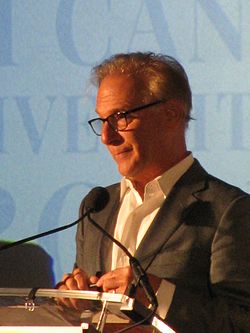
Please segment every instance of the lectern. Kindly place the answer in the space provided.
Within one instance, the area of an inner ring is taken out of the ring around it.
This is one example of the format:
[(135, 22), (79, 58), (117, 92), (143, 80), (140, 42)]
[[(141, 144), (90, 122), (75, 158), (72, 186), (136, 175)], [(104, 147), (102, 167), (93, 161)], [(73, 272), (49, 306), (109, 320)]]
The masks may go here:
[[(146, 320), (146, 322), (139, 326), (129, 330), (129, 332), (140, 333), (140, 332), (159, 333), (175, 333), (161, 318), (156, 315), (152, 315), (151, 311), (139, 303), (134, 299), (122, 294), (117, 294), (94, 291), (74, 291), (69, 290), (63, 291), (55, 289), (19, 288), (0, 288), (0, 332), (14, 332), (18, 333), (35, 332), (56, 332), (65, 333), (75, 332), (88, 333), (114, 333), (125, 327), (129, 327), (138, 321)], [(85, 300), (92, 304), (91, 310), (87, 309), (80, 312), (66, 309), (59, 305), (53, 300), (57, 298), (73, 298)], [(48, 326), (52, 328), (49, 331)]]

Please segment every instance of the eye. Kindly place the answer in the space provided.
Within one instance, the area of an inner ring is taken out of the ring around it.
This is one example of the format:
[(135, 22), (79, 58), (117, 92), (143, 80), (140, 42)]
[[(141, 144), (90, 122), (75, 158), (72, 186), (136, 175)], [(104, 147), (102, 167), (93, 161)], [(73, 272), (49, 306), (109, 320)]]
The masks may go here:
[(119, 111), (121, 112), (118, 112), (113, 115), (114, 119), (118, 120), (126, 118), (125, 117), (125, 113), (127, 112), (123, 111)]

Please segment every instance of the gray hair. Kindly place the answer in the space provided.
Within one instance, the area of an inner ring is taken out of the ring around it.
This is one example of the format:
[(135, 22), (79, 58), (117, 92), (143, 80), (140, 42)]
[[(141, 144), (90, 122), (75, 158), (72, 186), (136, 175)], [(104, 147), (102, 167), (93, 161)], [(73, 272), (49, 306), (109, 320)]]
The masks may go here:
[(175, 99), (181, 101), (185, 106), (185, 118), (190, 121), (191, 117), (190, 114), (192, 107), (192, 95), (187, 75), (182, 65), (177, 60), (170, 56), (148, 52), (133, 52), (135, 53), (117, 54), (112, 56), (93, 68), (91, 73), (92, 83), (99, 87), (103, 79), (107, 76), (114, 74), (128, 75), (140, 80), (144, 91), (145, 96), (152, 96), (159, 100), (164, 100)]

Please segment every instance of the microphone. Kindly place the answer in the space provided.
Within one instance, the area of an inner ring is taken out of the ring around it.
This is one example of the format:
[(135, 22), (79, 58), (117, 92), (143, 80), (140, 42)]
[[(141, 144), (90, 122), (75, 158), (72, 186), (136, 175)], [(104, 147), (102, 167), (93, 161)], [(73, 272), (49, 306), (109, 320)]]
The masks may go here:
[(85, 201), (86, 213), (81, 217), (83, 218), (89, 214), (90, 213), (97, 213), (104, 209), (109, 201), (109, 194), (105, 187), (101, 187), (99, 186), (92, 189), (88, 194), (85, 199)]
[(71, 227), (79, 223), (80, 221), (91, 213), (95, 213), (99, 212), (103, 209), (104, 209), (107, 204), (109, 200), (109, 194), (107, 190), (105, 188), (101, 187), (94, 187), (88, 194), (85, 199), (86, 203), (86, 212), (80, 218), (73, 222), (69, 224), (44, 232), (35, 235), (16, 241), (12, 243), (8, 243), (0, 247), (0, 251), (2, 251), (22, 244), (48, 235), (62, 231)]
[[(116, 239), (103, 228), (96, 222), (93, 220), (88, 212), (88, 206), (89, 208), (87, 197), (85, 201), (86, 203), (86, 213), (83, 215), (87, 214), (88, 219), (91, 223), (93, 225), (107, 237), (120, 248), (124, 251), (124, 252), (129, 258), (130, 265), (132, 269), (135, 279), (136, 285), (133, 285), (134, 289), (139, 285), (142, 287), (148, 300), (155, 308), (156, 309), (158, 305), (158, 302), (153, 289), (148, 279), (148, 277), (145, 271), (142, 267), (139, 261), (133, 256), (132, 255), (124, 245)], [(107, 191), (106, 189), (103, 190)]]

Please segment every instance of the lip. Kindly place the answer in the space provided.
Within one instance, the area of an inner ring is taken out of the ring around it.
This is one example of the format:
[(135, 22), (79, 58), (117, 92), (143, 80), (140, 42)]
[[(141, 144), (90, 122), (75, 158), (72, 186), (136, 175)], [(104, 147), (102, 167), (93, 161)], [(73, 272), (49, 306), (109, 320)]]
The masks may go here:
[(112, 152), (112, 155), (117, 158), (120, 158), (127, 155), (128, 154), (132, 151), (132, 148), (124, 148), (124, 149), (117, 151)]

